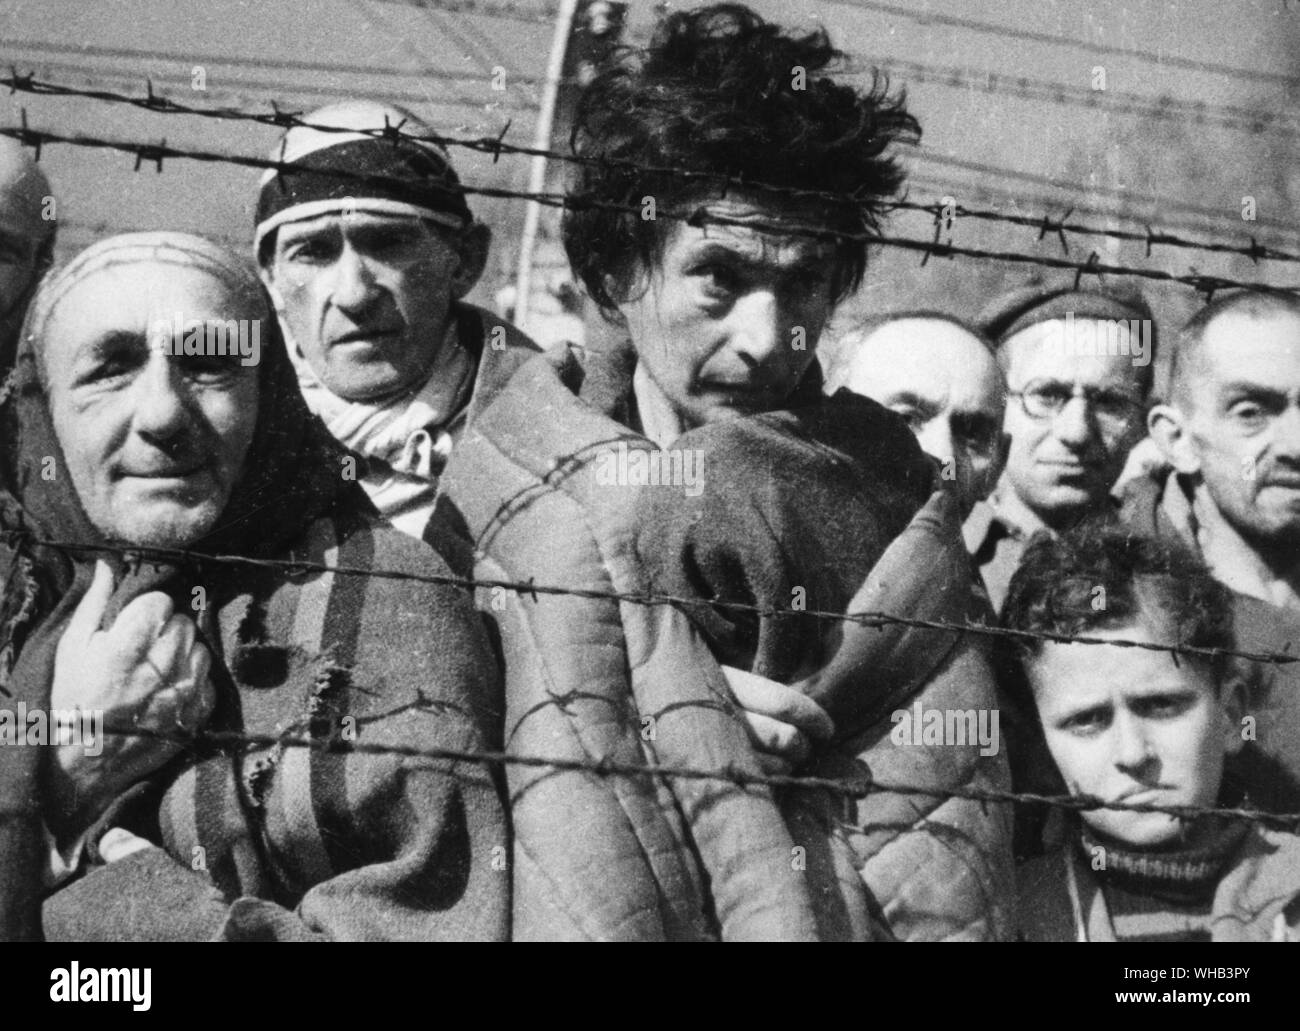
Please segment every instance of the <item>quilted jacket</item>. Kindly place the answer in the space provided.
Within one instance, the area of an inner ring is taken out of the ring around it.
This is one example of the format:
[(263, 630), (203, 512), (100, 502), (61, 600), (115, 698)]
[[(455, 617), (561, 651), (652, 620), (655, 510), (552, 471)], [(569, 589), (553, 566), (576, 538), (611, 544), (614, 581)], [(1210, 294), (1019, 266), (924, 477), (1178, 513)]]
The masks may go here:
[[(804, 613), (880, 612), (918, 621), (962, 623), (974, 614), (976, 601), (953, 498), (901, 419), (869, 400), (843, 391), (832, 398), (814, 397), (785, 411), (709, 424), (680, 436), (668, 449), (695, 455), (696, 490), (648, 485), (638, 512), (637, 550), (657, 592), (721, 600), (760, 609), (687, 606), (720, 660), (799, 687), (820, 703), (836, 721), (837, 737), (817, 749), (809, 774), (856, 777), (907, 790), (874, 790), (855, 803), (802, 789), (783, 798), (783, 808), (808, 862), (835, 872), (833, 877), (811, 878), (821, 934), (834, 939), (996, 939), (1009, 937), (1012, 911), (1010, 828), (1006, 807), (942, 795), (946, 789), (1009, 787), (1004, 740), (994, 732), (998, 703), (981, 639), (899, 621), (865, 626)], [(925, 730), (938, 719), (951, 729), (942, 741)]]
[[(526, 361), (469, 426), (444, 473), (441, 513), (473, 542), (477, 578), (537, 585), (536, 591), (480, 586), (479, 603), (499, 637), (506, 679), (505, 748), (514, 757), (560, 761), (566, 765), (506, 765), (513, 828), (513, 937), (523, 940), (816, 939), (817, 933), (806, 869), (770, 791), (733, 782), (760, 771), (719, 667), (690, 621), (673, 607), (576, 593), (549, 593), (543, 587), (640, 596), (647, 587), (631, 546), (637, 486), (612, 484), (601, 474), (601, 456), (621, 446), (642, 451), (653, 446), (587, 397), (596, 381), (568, 351)], [(732, 778), (667, 778), (638, 773), (648, 763), (728, 772)]]

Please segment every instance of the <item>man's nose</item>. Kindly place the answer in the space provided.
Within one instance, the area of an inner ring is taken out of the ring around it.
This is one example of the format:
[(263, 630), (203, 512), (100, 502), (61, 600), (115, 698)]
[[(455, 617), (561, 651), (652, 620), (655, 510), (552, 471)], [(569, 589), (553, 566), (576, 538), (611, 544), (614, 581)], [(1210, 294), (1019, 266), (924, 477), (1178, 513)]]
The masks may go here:
[(1138, 774), (1154, 760), (1145, 721), (1126, 711), (1121, 711), (1116, 714), (1113, 734), (1114, 760), (1116, 767), (1131, 774)]
[(745, 294), (734, 303), (730, 314), (732, 347), (755, 365), (766, 365), (784, 347), (793, 347), (793, 336), (785, 337), (780, 305), (775, 295), (769, 291), (752, 291)]
[(1094, 434), (1094, 423), (1086, 400), (1077, 396), (1070, 399), (1054, 417), (1052, 428), (1053, 435), (1063, 443), (1076, 447), (1081, 447), (1087, 444)]
[(136, 382), (134, 394), (135, 408), (133, 425), (138, 433), (154, 441), (171, 439), (184, 431), (188, 424), (190, 401), (176, 360), (161, 352), (155, 350)]
[(1271, 448), (1275, 455), (1289, 459), (1294, 463), (1300, 463), (1300, 405), (1289, 404), (1274, 422), (1272, 438), (1270, 442)]
[(930, 420), (914, 432), (922, 450), (944, 461), (954, 458), (954, 438), (947, 418), (939, 417)]
[(337, 261), (334, 271), (335, 278), (332, 299), (335, 306), (347, 312), (363, 308), (373, 301), (378, 292), (378, 284), (368, 261), (351, 246), (345, 245)]

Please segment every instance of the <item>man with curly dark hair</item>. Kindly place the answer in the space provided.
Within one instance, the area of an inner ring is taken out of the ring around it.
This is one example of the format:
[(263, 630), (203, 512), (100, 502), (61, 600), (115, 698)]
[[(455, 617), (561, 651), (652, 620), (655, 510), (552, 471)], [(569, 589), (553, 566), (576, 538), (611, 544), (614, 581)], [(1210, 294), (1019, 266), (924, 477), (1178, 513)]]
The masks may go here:
[[(1170, 812), (1126, 807), (1254, 807), (1232, 770), (1231, 758), (1243, 749), (1251, 668), (1220, 650), (1234, 648), (1231, 594), (1183, 545), (1091, 523), (1059, 537), (1036, 535), (1011, 581), (1002, 621), (1011, 630), (1060, 636), (1059, 641), (1027, 636), (1007, 644), (1017, 682), (1058, 781), (1046, 790), (1093, 797), (1110, 805), (1067, 815), (1055, 810), (1045, 854), (1026, 861), (1018, 871), (1020, 932), (1025, 939), (1089, 941), (1294, 940), (1300, 929), (1300, 845), (1295, 836), (1213, 813)], [(1169, 654), (1166, 646), (1206, 649), (1209, 653)], [(1079, 635), (1094, 639), (1092, 643), (1065, 640)]]
[(572, 266), (593, 298), (607, 313), (620, 309), (638, 294), (639, 275), (664, 261), (669, 238), (704, 234), (708, 217), (770, 223), (774, 239), (807, 247), (821, 262), (827, 299), (838, 303), (860, 285), (866, 266), (868, 236), (876, 230), (887, 203), (902, 185), (903, 171), (888, 151), (892, 144), (919, 140), (920, 128), (899, 94), (891, 96), (879, 78), (866, 94), (822, 74), (844, 55), (832, 47), (824, 28), (798, 37), (764, 21), (743, 5), (725, 4), (667, 19), (648, 51), (626, 50), (584, 90), (575, 117), (571, 143), (579, 159), (564, 222), (564, 241)]
[[(696, 482), (686, 450), (672, 443), (685, 431), (749, 424), (755, 415), (822, 405), (816, 346), (830, 313), (862, 281), (870, 235), (903, 176), (889, 148), (920, 133), (915, 120), (879, 80), (864, 93), (827, 75), (838, 54), (823, 29), (797, 35), (730, 4), (667, 15), (646, 50), (624, 49), (589, 83), (578, 104), (573, 133), (574, 171), (562, 232), (570, 261), (593, 300), (630, 338), (621, 351), (549, 354), (523, 365), (468, 434), (447, 469), (447, 496), (479, 550), (478, 576), (633, 595), (652, 588), (650, 567), (637, 556), (637, 524), (647, 510), (646, 490), (677, 492), (726, 506), (728, 492), (749, 487), (744, 469), (727, 470), (725, 442), (701, 444), (704, 480)], [(981, 857), (962, 856), (944, 886), (912, 877), (934, 850), (897, 859), (889, 877), (864, 891), (860, 857), (830, 846), (763, 787), (690, 777), (663, 783), (515, 765), (508, 768), (514, 824), (515, 935), (526, 938), (997, 936), (1000, 914)], [(488, 609), (501, 630), (507, 680), (506, 747), (520, 754), (729, 769), (742, 777), (802, 765), (837, 734), (832, 715), (791, 679), (827, 657), (820, 639), (779, 675), (717, 651), (708, 632), (677, 607), (605, 598), (498, 592)], [(903, 451), (863, 472), (884, 490), (861, 548), (867, 569), (931, 496), (934, 473), (900, 420), (865, 400), (847, 434), (860, 443), (875, 426)], [(967, 682), (989, 683), (982, 655), (945, 646), (906, 668), (924, 681), (935, 663)], [(939, 895), (958, 884), (984, 900), (951, 920)], [(927, 927), (895, 923), (904, 895), (929, 915)], [(766, 440), (778, 449), (789, 443), (790, 424), (777, 420)], [(783, 510), (800, 485), (791, 479), (767, 499)], [(855, 718), (892, 696), (892, 681), (854, 710)], [(782, 469), (800, 469), (798, 446), (781, 453)], [(969, 771), (960, 755), (939, 776)]]

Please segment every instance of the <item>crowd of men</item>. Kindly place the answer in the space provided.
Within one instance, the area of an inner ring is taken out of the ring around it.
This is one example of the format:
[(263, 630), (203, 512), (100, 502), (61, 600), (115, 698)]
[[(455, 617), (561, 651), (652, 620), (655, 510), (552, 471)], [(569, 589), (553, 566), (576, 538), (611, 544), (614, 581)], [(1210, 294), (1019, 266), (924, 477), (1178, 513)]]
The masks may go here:
[[(869, 238), (904, 181), (893, 147), (921, 133), (899, 94), (837, 83), (826, 32), (795, 33), (727, 4), (666, 15), (647, 49), (620, 51), (585, 88), (574, 117), (564, 248), (590, 303), (623, 333), (620, 347), (542, 349), (502, 318), (465, 300), (485, 270), (492, 234), (472, 213), (448, 152), (410, 113), (365, 99), (325, 107), (286, 132), (260, 185), (251, 248), (256, 267), (184, 233), (139, 234), (99, 242), (63, 269), (50, 269), (55, 224), (40, 214), (51, 185), (20, 146), (0, 140), (0, 357), (7, 375), (0, 479), (7, 530), (0, 679), (10, 705), (102, 714), (105, 726), (146, 729), (43, 750), (0, 749), (0, 934), (7, 937), (1000, 940), (1298, 940), (1300, 930), (1300, 675), (1295, 664), (1243, 657), (1286, 654), (1300, 629), (1300, 296), (1264, 288), (1220, 294), (1183, 327), (1160, 327), (1140, 294), (1112, 283), (1031, 281), (974, 312), (887, 310), (822, 341), (833, 312), (864, 280)], [(165, 327), (265, 319), (259, 368), (172, 338)], [(411, 574), (406, 581), (335, 575), (339, 567)], [(1080, 805), (1006, 801), (1008, 791), (1075, 799)], [(1169, 386), (1155, 393), (1156, 346), (1169, 352)], [(123, 555), (163, 552), (153, 576)]]

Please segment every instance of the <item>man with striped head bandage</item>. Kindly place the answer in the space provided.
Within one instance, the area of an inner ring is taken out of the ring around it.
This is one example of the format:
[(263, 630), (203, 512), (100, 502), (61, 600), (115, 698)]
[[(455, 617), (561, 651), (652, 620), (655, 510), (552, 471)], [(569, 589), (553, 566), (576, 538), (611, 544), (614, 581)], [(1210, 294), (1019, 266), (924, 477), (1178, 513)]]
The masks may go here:
[(367, 101), (350, 101), (319, 109), (288, 130), (273, 155), (280, 165), (262, 177), (254, 244), (263, 279), (274, 300), (304, 396), (335, 437), (364, 459), (356, 474), (379, 511), (404, 532), (423, 538), (430, 526), (439, 477), (454, 444), (483, 400), (536, 345), (513, 327), (463, 300), (483, 273), (490, 240), (489, 227), (474, 220), (450, 157), (430, 128), (401, 108)]

